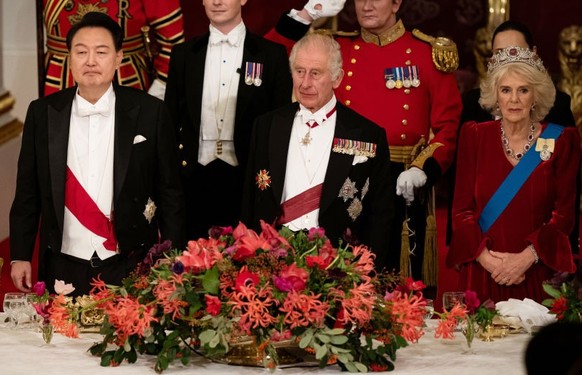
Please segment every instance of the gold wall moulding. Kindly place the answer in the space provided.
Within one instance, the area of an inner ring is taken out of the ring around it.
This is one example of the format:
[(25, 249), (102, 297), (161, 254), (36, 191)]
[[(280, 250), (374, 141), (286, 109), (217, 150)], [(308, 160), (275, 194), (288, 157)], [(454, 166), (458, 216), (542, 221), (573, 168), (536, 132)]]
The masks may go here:
[(22, 122), (15, 119), (0, 127), (0, 146), (12, 139), (20, 135), (22, 131), (23, 126)]
[(8, 112), (13, 108), (15, 101), (15, 99), (11, 96), (9, 92), (7, 92), (0, 96), (0, 115), (1, 115)]

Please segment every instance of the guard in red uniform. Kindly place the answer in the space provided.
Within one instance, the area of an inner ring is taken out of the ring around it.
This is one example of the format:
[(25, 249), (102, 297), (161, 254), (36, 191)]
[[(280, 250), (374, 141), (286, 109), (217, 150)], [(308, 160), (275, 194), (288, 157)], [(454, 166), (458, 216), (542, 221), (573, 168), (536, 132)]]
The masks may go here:
[[(392, 233), (390, 263), (377, 266), (400, 269), (404, 274), (423, 279), (428, 286), (436, 286), (436, 254), (435, 227), (431, 195), (433, 184), (452, 163), (455, 153), (457, 130), (462, 107), (460, 95), (452, 72), (458, 67), (458, 56), (455, 44), (446, 38), (433, 38), (416, 30), (409, 32), (395, 15), (403, 0), (355, 0), (355, 9), (362, 32), (352, 35), (340, 34), (335, 37), (340, 44), (344, 61), (345, 78), (335, 93), (339, 101), (386, 129), (390, 151), (392, 180), (397, 194), (395, 222), (403, 223), (402, 227), (389, 228)], [(334, 16), (343, 6), (344, 0), (310, 0), (301, 11), (292, 10), (281, 18), (275, 29), (267, 35), (271, 39), (289, 44), (308, 30), (311, 21), (323, 16)]]
[[(75, 85), (73, 78), (70, 72), (65, 38), (70, 27), (77, 22), (88, 12), (104, 12), (118, 22), (124, 32), (123, 52), (124, 56), (115, 78), (118, 84), (145, 90), (163, 100), (171, 50), (173, 45), (184, 41), (182, 13), (179, 0), (43, 0), (44, 4), (43, 16), (47, 37), (47, 50), (45, 58), (45, 77), (44, 96)], [(150, 30), (155, 40), (156, 52), (149, 43)]]

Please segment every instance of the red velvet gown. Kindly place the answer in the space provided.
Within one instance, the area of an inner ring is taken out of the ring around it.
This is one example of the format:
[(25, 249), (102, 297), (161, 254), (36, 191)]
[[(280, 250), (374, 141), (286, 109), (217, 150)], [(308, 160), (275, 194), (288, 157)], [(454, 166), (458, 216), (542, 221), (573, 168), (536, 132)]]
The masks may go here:
[[(574, 203), (576, 195), (576, 178), (580, 160), (580, 139), (576, 128), (566, 128), (556, 142), (554, 151), (549, 160), (541, 162), (531, 174), (513, 199), (486, 233), (482, 233), (478, 223), (479, 216), (488, 201), (514, 166), (506, 158), (501, 141), (499, 120), (479, 124), (469, 123), (463, 126), (458, 145), (456, 184), (452, 215), (453, 235), (447, 259), (447, 267), (460, 266), (459, 290), (464, 291), (468, 289), (476, 291), (482, 301), (489, 298), (496, 302), (514, 298), (530, 298), (539, 302), (549, 297), (542, 289), (542, 282), (551, 278), (555, 272), (571, 272), (575, 270), (568, 236), (573, 227), (574, 219)], [(486, 270), (475, 261), (486, 245), (492, 251), (519, 253), (529, 244), (533, 244), (539, 256), (539, 262), (528, 269), (523, 282), (517, 285), (506, 286), (497, 284)], [(547, 125), (542, 124), (542, 133)], [(533, 142), (532, 151), (536, 148)]]

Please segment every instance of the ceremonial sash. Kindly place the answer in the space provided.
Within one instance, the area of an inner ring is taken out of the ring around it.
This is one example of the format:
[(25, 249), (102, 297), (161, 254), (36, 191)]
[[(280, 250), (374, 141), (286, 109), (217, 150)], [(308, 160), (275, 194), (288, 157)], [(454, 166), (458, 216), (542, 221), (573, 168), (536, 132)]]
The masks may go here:
[(80, 183), (72, 172), (67, 166), (65, 193), (65, 205), (70, 212), (76, 217), (78, 221), (90, 231), (97, 235), (106, 239), (103, 243), (105, 249), (112, 251), (116, 251), (117, 247), (117, 242), (113, 225), (113, 221), (108, 219), (102, 212)]
[[(483, 233), (487, 232), (505, 209), (529, 177), (533, 171), (541, 162), (540, 152), (535, 150), (533, 146), (522, 158), (505, 179), (487, 203), (482, 212), (478, 222)], [(550, 122), (539, 138), (552, 139), (557, 140), (563, 131), (565, 127), (551, 123)]]
[(282, 214), (278, 221), (282, 224), (288, 223), (306, 214), (319, 208), (323, 184), (321, 183), (284, 202), (281, 204)]

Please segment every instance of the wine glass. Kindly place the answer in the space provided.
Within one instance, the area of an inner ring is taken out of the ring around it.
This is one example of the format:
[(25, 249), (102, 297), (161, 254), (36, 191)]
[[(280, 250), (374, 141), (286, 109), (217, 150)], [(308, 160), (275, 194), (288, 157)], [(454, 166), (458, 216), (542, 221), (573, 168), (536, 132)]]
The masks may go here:
[(9, 326), (14, 327), (18, 326), (18, 318), (22, 311), (26, 306), (27, 302), (26, 297), (24, 293), (5, 293), (3, 303), (3, 308), (4, 312), (8, 315), (9, 322)]
[(444, 292), (442, 297), (443, 299), (443, 309), (447, 311), (449, 311), (457, 304), (463, 304), (465, 303), (464, 298), (464, 292)]
[(425, 329), (427, 332), (432, 329), (429, 325), (428, 323), (430, 322), (432, 317), (434, 313), (434, 301), (431, 299), (426, 299), (425, 313), (424, 318), (424, 323)]

